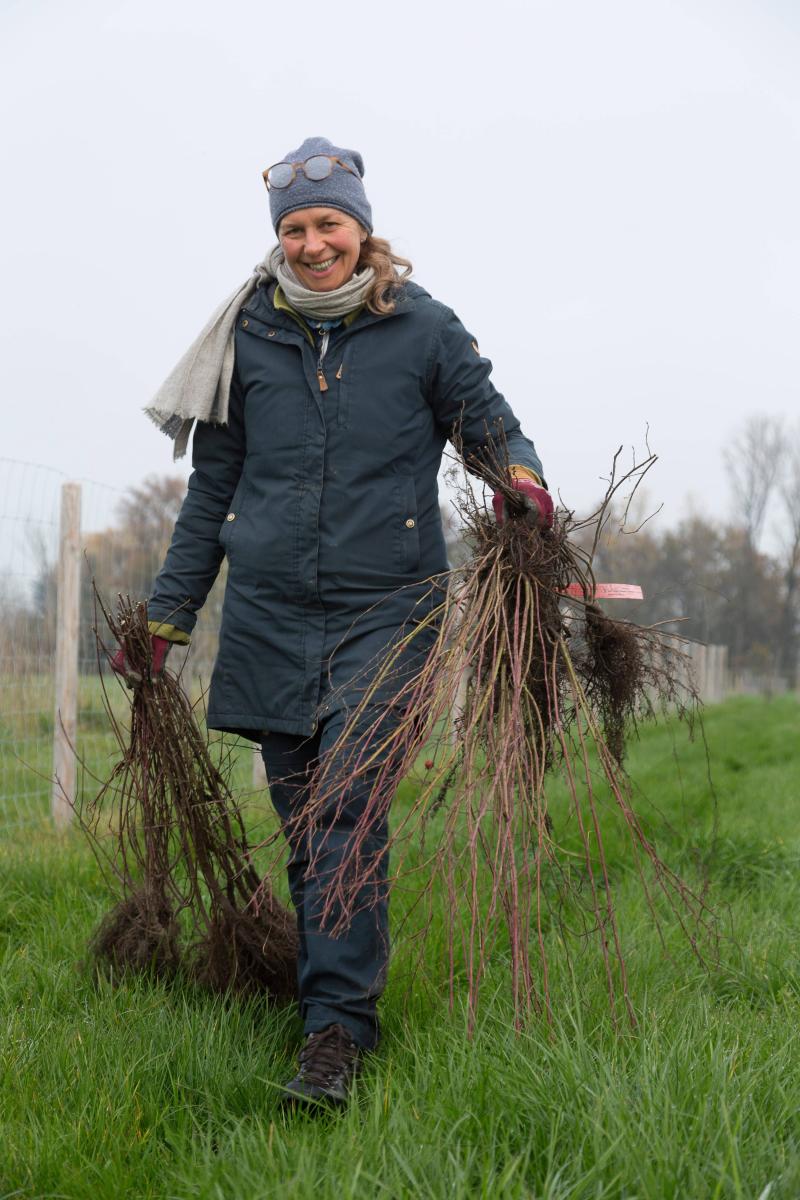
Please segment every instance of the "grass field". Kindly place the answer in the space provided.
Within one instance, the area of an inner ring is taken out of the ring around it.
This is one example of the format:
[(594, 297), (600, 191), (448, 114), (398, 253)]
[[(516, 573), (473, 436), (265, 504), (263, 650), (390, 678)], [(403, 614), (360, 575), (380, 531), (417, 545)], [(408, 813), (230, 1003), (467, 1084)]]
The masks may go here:
[(712, 801), (704, 746), (667, 726), (648, 728), (630, 750), (629, 770), (663, 857), (694, 882), (706, 875), (724, 934), (718, 963), (704, 972), (673, 937), (670, 958), (659, 947), (621, 841), (610, 846), (620, 919), (628, 935), (628, 960), (640, 1029), (614, 1033), (595, 951), (577, 949), (572, 970), (558, 969), (559, 947), (553, 934), (555, 1025), (533, 1021), (522, 1034), (514, 1034), (502, 952), (492, 965), (475, 1038), (466, 1041), (463, 1005), (448, 1009), (446, 971), (432, 937), (422, 973), (410, 987), (411, 949), (398, 945), (383, 1009), (384, 1039), (346, 1113), (315, 1119), (286, 1115), (278, 1108), (279, 1086), (289, 1073), (300, 1036), (294, 1015), (258, 1004), (225, 1003), (185, 986), (163, 986), (143, 980), (97, 985), (80, 966), (88, 934), (108, 903), (93, 857), (78, 833), (60, 841), (44, 821), (0, 832), (0, 1010), (3, 1032), (0, 1071), (0, 1197), (135, 1198), (253, 1200), (257, 1198), (526, 1197), (544, 1200), (715, 1200), (722, 1197), (796, 1200), (800, 1193), (800, 704), (787, 697), (772, 701), (741, 698), (707, 711), (706, 730), (716, 802)]

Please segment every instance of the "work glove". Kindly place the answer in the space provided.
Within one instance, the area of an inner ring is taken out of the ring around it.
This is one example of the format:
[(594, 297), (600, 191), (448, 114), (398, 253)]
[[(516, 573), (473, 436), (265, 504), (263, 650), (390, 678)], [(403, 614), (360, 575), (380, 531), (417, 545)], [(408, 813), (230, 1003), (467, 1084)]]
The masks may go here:
[[(150, 673), (153, 679), (158, 678), (163, 671), (167, 655), (173, 643), (165, 638), (151, 634), (151, 647), (152, 657)], [(125, 682), (128, 687), (133, 687), (142, 682), (140, 674), (129, 666), (126, 660), (124, 647), (119, 647), (116, 652), (109, 660), (111, 668), (118, 674), (124, 677)]]
[[(547, 490), (529, 478), (518, 477), (512, 473), (511, 486), (525, 497), (525, 508), (535, 519), (538, 526), (543, 529), (552, 527), (554, 518), (554, 507), (552, 498)], [(496, 491), (493, 495), (492, 504), (498, 526), (503, 525), (505, 518), (505, 503), (503, 494)]]

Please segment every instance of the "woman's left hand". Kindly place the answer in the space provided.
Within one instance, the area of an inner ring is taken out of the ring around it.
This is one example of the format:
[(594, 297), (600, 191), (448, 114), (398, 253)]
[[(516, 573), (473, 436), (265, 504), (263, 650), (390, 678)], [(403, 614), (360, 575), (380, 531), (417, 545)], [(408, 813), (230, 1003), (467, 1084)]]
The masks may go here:
[[(530, 479), (512, 476), (511, 485), (513, 489), (521, 493), (525, 497), (527, 510), (535, 515), (539, 528), (551, 528), (554, 520), (554, 507), (552, 498), (547, 490)], [(503, 524), (505, 519), (505, 504), (503, 495), (496, 491), (493, 495), (492, 503), (496, 519), (499, 525)]]

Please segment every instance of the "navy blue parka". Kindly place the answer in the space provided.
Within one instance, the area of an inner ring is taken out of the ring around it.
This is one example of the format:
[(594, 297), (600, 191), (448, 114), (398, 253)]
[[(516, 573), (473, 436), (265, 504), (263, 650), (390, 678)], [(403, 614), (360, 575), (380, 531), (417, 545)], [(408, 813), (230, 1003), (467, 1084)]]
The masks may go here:
[(335, 649), (340, 679), (363, 671), (365, 655), (430, 604), (430, 580), (448, 569), (438, 502), (437, 477), (446, 441), (458, 430), (466, 453), (478, 453), (501, 421), (512, 462), (543, 472), (533, 445), (523, 434), (511, 408), (490, 382), (491, 365), (455, 314), (416, 284), (405, 284), (392, 314), (376, 315), (364, 309), (348, 324), (332, 331), (321, 364), (320, 347), (309, 327), (286, 307), (274, 283), (259, 288), (238, 316), (235, 333), (235, 362), (227, 425), (197, 424), (193, 442), (193, 471), (168, 553), (148, 605), (148, 616), (189, 634), (226, 555), (228, 572), (218, 650), (208, 701), (208, 725), (260, 740), (264, 732), (308, 735), (314, 732), (324, 675)]

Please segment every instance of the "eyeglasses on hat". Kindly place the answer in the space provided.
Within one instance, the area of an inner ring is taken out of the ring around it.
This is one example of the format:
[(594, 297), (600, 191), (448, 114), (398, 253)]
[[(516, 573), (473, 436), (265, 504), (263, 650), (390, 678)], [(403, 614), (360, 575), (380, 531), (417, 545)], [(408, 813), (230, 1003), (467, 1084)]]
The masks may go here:
[(262, 173), (267, 189), (285, 189), (295, 180), (298, 170), (302, 171), (307, 179), (313, 181), (320, 181), (332, 175), (335, 163), (350, 173), (357, 174), (352, 168), (336, 156), (316, 154), (301, 162), (289, 162), (283, 161), (272, 165)]

